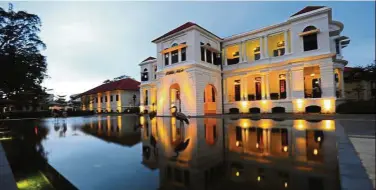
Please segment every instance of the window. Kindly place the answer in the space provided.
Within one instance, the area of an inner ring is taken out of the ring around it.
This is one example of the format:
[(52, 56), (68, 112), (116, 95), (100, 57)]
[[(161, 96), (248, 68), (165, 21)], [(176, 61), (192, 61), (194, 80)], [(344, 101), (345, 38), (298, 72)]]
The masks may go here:
[(142, 77), (141, 76), (141, 81), (148, 81), (148, 70), (145, 68), (142, 73), (141, 75)]
[(259, 46), (255, 48), (254, 51), (254, 60), (259, 60), (260, 58), (260, 54), (261, 56), (260, 51), (260, 46)]
[(205, 61), (205, 51), (204, 47), (201, 46), (205, 44), (201, 42), (200, 41), (201, 49), (201, 61)]
[(241, 95), (240, 90), (241, 92), (240, 80), (235, 80), (234, 90), (235, 92), (235, 101), (240, 101), (241, 99)]
[(108, 100), (107, 96), (105, 96), (105, 102), (109, 101)]
[(96, 103), (98, 103), (98, 97), (95, 98)]
[(186, 48), (185, 47), (181, 49), (181, 61), (185, 61), (186, 59)]
[(119, 95), (116, 95), (116, 101), (119, 101)]
[(101, 96), (100, 102), (103, 103), (103, 96)]
[(113, 102), (113, 97), (114, 96), (110, 95), (110, 101)]
[[(304, 51), (308, 51), (318, 49), (317, 37), (317, 33), (311, 33), (313, 34), (304, 35), (303, 37), (303, 41)], [(317, 29), (313, 26), (308, 26), (302, 31), (305, 32), (316, 30)]]
[[(212, 63), (212, 56), (211, 58), (212, 54), (211, 51), (207, 49), (206, 50), (206, 60), (208, 63)], [(208, 44), (207, 42), (207, 46), (210, 46), (209, 42)]]
[(340, 44), (338, 39), (335, 40), (336, 53), (339, 54), (340, 54)]
[(171, 52), (171, 56), (172, 62), (171, 60), (172, 64), (179, 62), (178, 61), (178, 50), (173, 51)]
[(156, 73), (157, 71), (157, 66), (154, 66), (154, 79), (158, 78), (157, 77)]
[(145, 90), (145, 101), (144, 105), (148, 105), (148, 90)]
[(215, 102), (215, 91), (213, 86), (211, 90), (212, 90), (212, 102)]
[(217, 53), (213, 52), (212, 55), (213, 53), (213, 63), (214, 65), (218, 65), (219, 63), (219, 58), (217, 57)]
[(169, 53), (165, 53), (164, 56), (165, 60), (165, 64), (166, 66), (169, 65)]

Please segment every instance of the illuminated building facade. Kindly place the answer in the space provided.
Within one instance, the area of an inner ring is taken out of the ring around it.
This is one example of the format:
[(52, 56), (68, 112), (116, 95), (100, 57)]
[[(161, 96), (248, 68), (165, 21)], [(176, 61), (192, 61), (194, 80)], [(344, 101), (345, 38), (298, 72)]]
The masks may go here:
[(82, 110), (87, 110), (94, 111), (100, 113), (123, 112), (130, 109), (126, 109), (128, 108), (134, 107), (139, 105), (139, 88), (140, 82), (137, 81), (131, 78), (126, 78), (103, 84), (85, 92), (80, 94), (82, 105)]
[(343, 71), (347, 61), (343, 59), (342, 48), (346, 47), (350, 42), (349, 38), (340, 34), (343, 29), (343, 23), (332, 20), (332, 12), (331, 8), (319, 6), (309, 6), (294, 14), (282, 23), (224, 38), (219, 37), (198, 25), (190, 21), (152, 41), (157, 45), (157, 58), (150, 57), (141, 62), (141, 110), (156, 110), (158, 115), (170, 115), (169, 108), (175, 105), (185, 114), (193, 116), (234, 112), (244, 113), (255, 112), (265, 113), (270, 112), (305, 112), (312, 110), (323, 113), (333, 113), (337, 104), (344, 98), (344, 88)]

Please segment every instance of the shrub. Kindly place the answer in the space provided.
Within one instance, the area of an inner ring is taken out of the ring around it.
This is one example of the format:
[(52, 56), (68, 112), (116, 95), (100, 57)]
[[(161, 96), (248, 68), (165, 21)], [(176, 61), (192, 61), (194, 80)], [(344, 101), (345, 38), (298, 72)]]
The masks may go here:
[(272, 109), (272, 113), (285, 113), (286, 112), (284, 107), (273, 107)]
[(6, 117), (8, 117), (12, 119), (15, 118), (36, 118), (49, 117), (51, 116), (51, 112), (47, 110), (45, 111), (22, 111), (6, 112)]
[(73, 116), (86, 116), (93, 115), (96, 113), (93, 111), (85, 110), (87, 111), (82, 110), (72, 111), (74, 110), (70, 111), (68, 109), (67, 113), (68, 117)]
[(238, 114), (239, 113), (239, 109), (237, 108), (230, 108), (229, 110), (230, 114)]
[(310, 105), (312, 106), (308, 106), (305, 108), (305, 112), (308, 113), (320, 113), (321, 111), (321, 107), (316, 105)]
[(260, 113), (261, 112), (260, 108), (257, 107), (253, 107), (249, 109), (249, 112), (252, 113)]
[(348, 101), (344, 103), (337, 106), (336, 111), (337, 113), (348, 114), (375, 114), (376, 112), (375, 100), (370, 100), (366, 101)]

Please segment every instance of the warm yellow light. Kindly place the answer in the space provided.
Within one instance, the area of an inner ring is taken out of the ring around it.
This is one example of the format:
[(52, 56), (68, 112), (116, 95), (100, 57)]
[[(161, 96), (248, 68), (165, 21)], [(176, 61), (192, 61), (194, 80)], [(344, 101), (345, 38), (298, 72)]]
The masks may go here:
[(331, 100), (327, 99), (325, 100), (324, 101), (324, 107), (325, 111), (330, 112), (331, 110), (332, 105), (331, 104)]
[(262, 104), (266, 104), (267, 102), (267, 100), (262, 100)]
[(237, 170), (236, 175), (237, 176), (241, 175), (240, 174)]
[(331, 130), (329, 129), (334, 129), (334, 121), (332, 120), (326, 120), (324, 121), (325, 127), (326, 129)]
[(296, 102), (297, 107), (300, 111), (303, 107), (303, 103), (304, 103), (302, 99), (297, 99)]
[(321, 141), (321, 137), (317, 137), (317, 141), (320, 142)]
[(261, 176), (258, 176), (257, 179), (258, 182), (261, 181)]
[(305, 128), (305, 121), (303, 120), (296, 120), (295, 122), (294, 120), (294, 125), (296, 128), (296, 129), (300, 130), (304, 130)]
[(247, 106), (247, 101), (242, 101), (242, 106), (245, 107)]
[(236, 146), (239, 147), (240, 146), (240, 142), (238, 141), (236, 141)]
[(312, 77), (316, 75), (313, 73), (309, 75), (312, 76)]
[(143, 125), (144, 125), (145, 118), (143, 117), (145, 116), (141, 116), (140, 119), (140, 124)]
[(256, 143), (256, 148), (259, 148), (259, 143)]
[(284, 152), (287, 152), (288, 151), (288, 147), (286, 146), (284, 146), (283, 149)]
[(317, 155), (318, 154), (318, 150), (316, 149), (314, 149), (313, 152), (314, 155)]
[(286, 181), (284, 184), (285, 189), (286, 188), (288, 187), (288, 183)]

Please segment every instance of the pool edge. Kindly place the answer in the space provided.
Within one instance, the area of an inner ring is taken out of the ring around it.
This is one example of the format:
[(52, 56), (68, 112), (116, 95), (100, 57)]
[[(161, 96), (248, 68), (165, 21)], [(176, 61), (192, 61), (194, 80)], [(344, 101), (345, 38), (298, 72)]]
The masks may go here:
[(356, 152), (354, 147), (347, 135), (345, 131), (340, 122), (336, 121), (336, 133), (337, 155), (339, 171), (340, 185), (341, 189), (346, 190), (360, 190), (358, 189), (367, 190), (373, 190), (373, 186), (371, 180), (368, 175), (359, 157)]
[(3, 189), (10, 190), (17, 190), (17, 186), (13, 173), (6, 156), (5, 153), (5, 151), (2, 146), (1, 141), (0, 144), (0, 187), (6, 187)]

